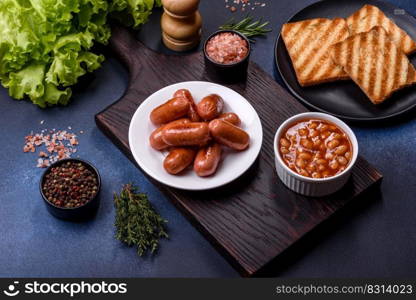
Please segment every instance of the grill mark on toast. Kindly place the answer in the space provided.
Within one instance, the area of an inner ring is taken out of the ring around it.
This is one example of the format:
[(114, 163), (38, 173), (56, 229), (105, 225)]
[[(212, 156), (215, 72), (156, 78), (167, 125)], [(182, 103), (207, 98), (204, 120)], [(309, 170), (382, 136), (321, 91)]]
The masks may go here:
[(346, 55), (342, 55), (341, 53), (345, 53), (349, 50), (348, 49), (349, 44), (347, 43), (342, 43), (340, 47), (338, 47), (340, 50), (339, 56), (337, 56), (341, 58), (340, 64), (345, 65), (347, 62), (347, 57)]
[[(365, 89), (370, 90), (371, 88), (370, 75), (373, 70), (374, 65), (372, 60), (372, 56), (365, 52), (362, 53), (360, 48), (360, 63), (361, 73), (360, 71), (358, 77), (362, 83), (362, 85)], [(372, 42), (374, 35), (370, 34), (372, 35), (366, 35), (362, 38), (363, 50), (370, 49), (370, 51), (374, 51), (373, 50), (370, 46)]]
[(328, 34), (329, 30), (330, 32), (332, 22), (325, 22), (320, 30), (322, 33), (319, 38), (314, 37), (314, 40), (309, 43), (310, 44), (305, 43), (303, 44), (301, 49), (297, 54), (295, 65), (301, 70), (304, 65), (305, 62), (308, 58), (313, 52), (314, 48), (318, 45), (319, 42), (321, 37), (323, 37)]
[(389, 57), (387, 65), (387, 70), (388, 68), (387, 75), (386, 83), (383, 87), (382, 90), (382, 94), (386, 94), (387, 92), (393, 88), (395, 80), (395, 67), (397, 56), (397, 49), (394, 43), (387, 43), (389, 44), (389, 48), (388, 57)]
[(292, 33), (293, 27), (294, 25), (289, 23), (284, 25), (287, 29), (288, 28), (286, 33), (282, 33), (282, 36), (286, 46), (289, 52), (298, 40), (296, 39), (298, 32), (299, 32), (311, 21), (306, 21), (302, 23), (301, 22), (297, 31), (295, 32), (293, 31)]
[(394, 72), (394, 79), (392, 87), (393, 88), (399, 84), (400, 80), (400, 74), (397, 68), (399, 65), (401, 70), (401, 57), (399, 52), (395, 49), (396, 54), (396, 58)]
[(292, 25), (290, 24), (284, 24), (283, 27), (282, 36), (287, 42), (288, 40), (287, 46), (289, 47), (293, 46), (293, 44), (295, 40), (294, 39), (297, 35), (305, 23), (300, 22), (296, 22), (298, 23)]
[[(351, 68), (352, 76), (356, 78), (357, 78), (359, 63), (359, 51), (361, 41), (361, 37), (360, 35), (356, 35), (352, 44), (352, 47), (349, 52), (351, 53), (352, 59)], [(346, 60), (349, 58), (345, 57)], [(347, 53), (344, 54), (347, 55)]]
[(376, 8), (372, 6), (369, 6), (367, 10), (369, 14), (368, 23), (366, 27), (367, 28), (371, 28), (375, 26), (377, 18), (377, 14), (378, 12)]
[[(327, 34), (322, 37), (318, 46), (319, 47), (318, 52), (316, 52), (312, 60), (304, 65), (303, 76), (307, 77), (311, 73), (316, 75), (312, 75), (313, 78), (318, 78), (327, 74), (328, 68), (334, 67), (332, 61), (328, 57), (328, 50), (329, 46), (333, 44), (335, 40), (339, 40), (339, 36), (344, 28), (345, 30), (345, 23), (342, 21), (334, 28), (332, 32), (327, 31)], [(321, 66), (319, 64), (320, 60), (322, 63), (322, 60), (325, 60), (325, 64)]]
[[(303, 45), (305, 40), (309, 37), (308, 36), (307, 34), (301, 34), (304, 32), (305, 28), (309, 26), (314, 25), (320, 21), (317, 20), (309, 20), (302, 23), (300, 28), (299, 29), (299, 33), (290, 40), (288, 41), (287, 46), (288, 49), (292, 49), (293, 50), (297, 48), (298, 47)], [(297, 52), (299, 51), (294, 50)]]
[(368, 16), (365, 15), (368, 13), (368, 6), (366, 5), (364, 9), (360, 12), (357, 27), (358, 31), (362, 31), (365, 27), (364, 27), (365, 25), (368, 21)]
[[(358, 57), (357, 67), (354, 66), (357, 71), (356, 76), (359, 83), (364, 86), (364, 71), (366, 64), (365, 65), (366, 58), (369, 56), (362, 55), (362, 51), (361, 49), (363, 46), (365, 50), (366, 49), (368, 42), (368, 36), (366, 35), (358, 35), (358, 37), (360, 41), (358, 49), (355, 53)], [(364, 87), (367, 89), (367, 86)]]
[(377, 98), (381, 96), (381, 90), (382, 86), (386, 85), (386, 77), (384, 64), (385, 64), (384, 60), (387, 53), (381, 53), (387, 49), (386, 44), (386, 38), (387, 38), (385, 33), (381, 32), (380, 34), (376, 35), (376, 39), (378, 39), (381, 47), (374, 48), (374, 54), (376, 57), (376, 61), (371, 71), (371, 74), (375, 74), (375, 78), (373, 88), (371, 91), (374, 96), (373, 97)]

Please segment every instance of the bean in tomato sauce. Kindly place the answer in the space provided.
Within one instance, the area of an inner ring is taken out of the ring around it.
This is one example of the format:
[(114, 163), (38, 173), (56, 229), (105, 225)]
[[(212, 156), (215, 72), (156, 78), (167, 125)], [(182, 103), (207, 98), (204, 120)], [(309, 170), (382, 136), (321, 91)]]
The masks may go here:
[(282, 135), (278, 143), (279, 152), (285, 164), (295, 172), (305, 177), (318, 178), (326, 178), (334, 176), (344, 171), (349, 164), (352, 157), (352, 145), (350, 139), (344, 131), (334, 124), (326, 120), (314, 119), (299, 121), (289, 126)]

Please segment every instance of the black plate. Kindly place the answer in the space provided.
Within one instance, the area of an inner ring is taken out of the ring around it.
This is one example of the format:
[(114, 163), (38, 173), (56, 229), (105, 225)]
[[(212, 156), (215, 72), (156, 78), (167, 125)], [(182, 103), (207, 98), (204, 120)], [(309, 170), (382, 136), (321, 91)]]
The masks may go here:
[[(313, 109), (331, 114), (344, 119), (362, 121), (379, 120), (393, 117), (408, 111), (416, 106), (416, 86), (409, 87), (394, 94), (382, 104), (376, 106), (369, 101), (367, 97), (354, 82), (350, 80), (346, 81), (339, 81), (308, 87), (301, 87), (298, 82), (288, 53), (280, 34), (275, 45), (275, 58), (277, 67), (283, 80), (290, 91), (300, 100)], [(293, 16), (288, 22), (292, 22), (319, 17), (324, 18), (347, 17), (367, 3), (376, 6), (380, 9), (400, 27), (406, 31), (412, 38), (416, 40), (416, 19), (401, 9), (391, 4), (376, 0), (322, 0), (303, 9)], [(415, 66), (416, 63), (416, 54), (409, 58)]]

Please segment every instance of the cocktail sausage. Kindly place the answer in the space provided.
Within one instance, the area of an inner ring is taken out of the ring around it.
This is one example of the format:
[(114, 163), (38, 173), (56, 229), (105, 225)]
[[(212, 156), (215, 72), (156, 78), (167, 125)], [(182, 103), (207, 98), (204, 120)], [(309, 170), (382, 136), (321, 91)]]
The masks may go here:
[(197, 105), (197, 111), (199, 115), (203, 120), (208, 121), (212, 120), (218, 117), (221, 113), (223, 109), (224, 104), (223, 100), (220, 96), (215, 94), (211, 94), (202, 99)]
[(222, 151), (221, 147), (217, 142), (199, 150), (194, 161), (194, 170), (198, 176), (203, 177), (213, 175), (216, 171), (219, 163), (221, 159), (221, 155)]
[(165, 143), (171, 146), (205, 146), (209, 142), (210, 138), (209, 128), (207, 123), (203, 122), (190, 122), (192, 123), (180, 124), (166, 125), (162, 132), (162, 138)]
[(178, 97), (182, 97), (188, 100), (190, 104), (188, 115), (189, 119), (193, 122), (197, 122), (201, 121), (201, 119), (197, 112), (197, 108), (193, 98), (192, 95), (189, 90), (185, 89), (181, 89), (177, 91), (176, 91), (174, 95), (173, 96), (174, 98)]
[(230, 123), (236, 126), (240, 126), (241, 125), (241, 121), (237, 114), (228, 112), (230, 113), (224, 113), (218, 116), (218, 119), (229, 122)]
[(242, 150), (246, 149), (249, 145), (250, 138), (248, 134), (243, 130), (236, 126), (235, 126), (228, 122), (219, 119), (215, 119), (209, 123), (209, 129), (212, 136), (217, 142), (231, 148), (235, 150)]
[(173, 148), (166, 157), (163, 163), (165, 170), (169, 173), (174, 175), (179, 173), (186, 169), (187, 167), (191, 165), (194, 160), (197, 151), (191, 148)]
[(150, 118), (153, 124), (160, 125), (165, 124), (183, 117), (187, 116), (189, 110), (190, 104), (188, 100), (182, 97), (178, 97), (170, 100), (154, 109), (153, 110), (150, 115)]
[(163, 140), (162, 137), (162, 132), (166, 125), (181, 124), (189, 123), (191, 121), (187, 118), (183, 118), (169, 123), (160, 127), (153, 131), (149, 138), (150, 146), (156, 150), (163, 150), (169, 147)]

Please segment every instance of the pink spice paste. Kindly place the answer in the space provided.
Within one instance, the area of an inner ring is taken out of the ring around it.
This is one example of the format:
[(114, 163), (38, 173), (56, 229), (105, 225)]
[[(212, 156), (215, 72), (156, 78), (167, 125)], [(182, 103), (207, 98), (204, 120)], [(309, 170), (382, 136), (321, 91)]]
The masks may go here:
[(224, 32), (216, 35), (209, 40), (206, 47), (206, 51), (208, 56), (213, 60), (219, 63), (224, 64), (229, 64), (236, 63), (242, 60), (247, 56), (248, 52), (248, 48), (247, 41), (242, 38), (238, 35), (234, 33), (228, 32)]

